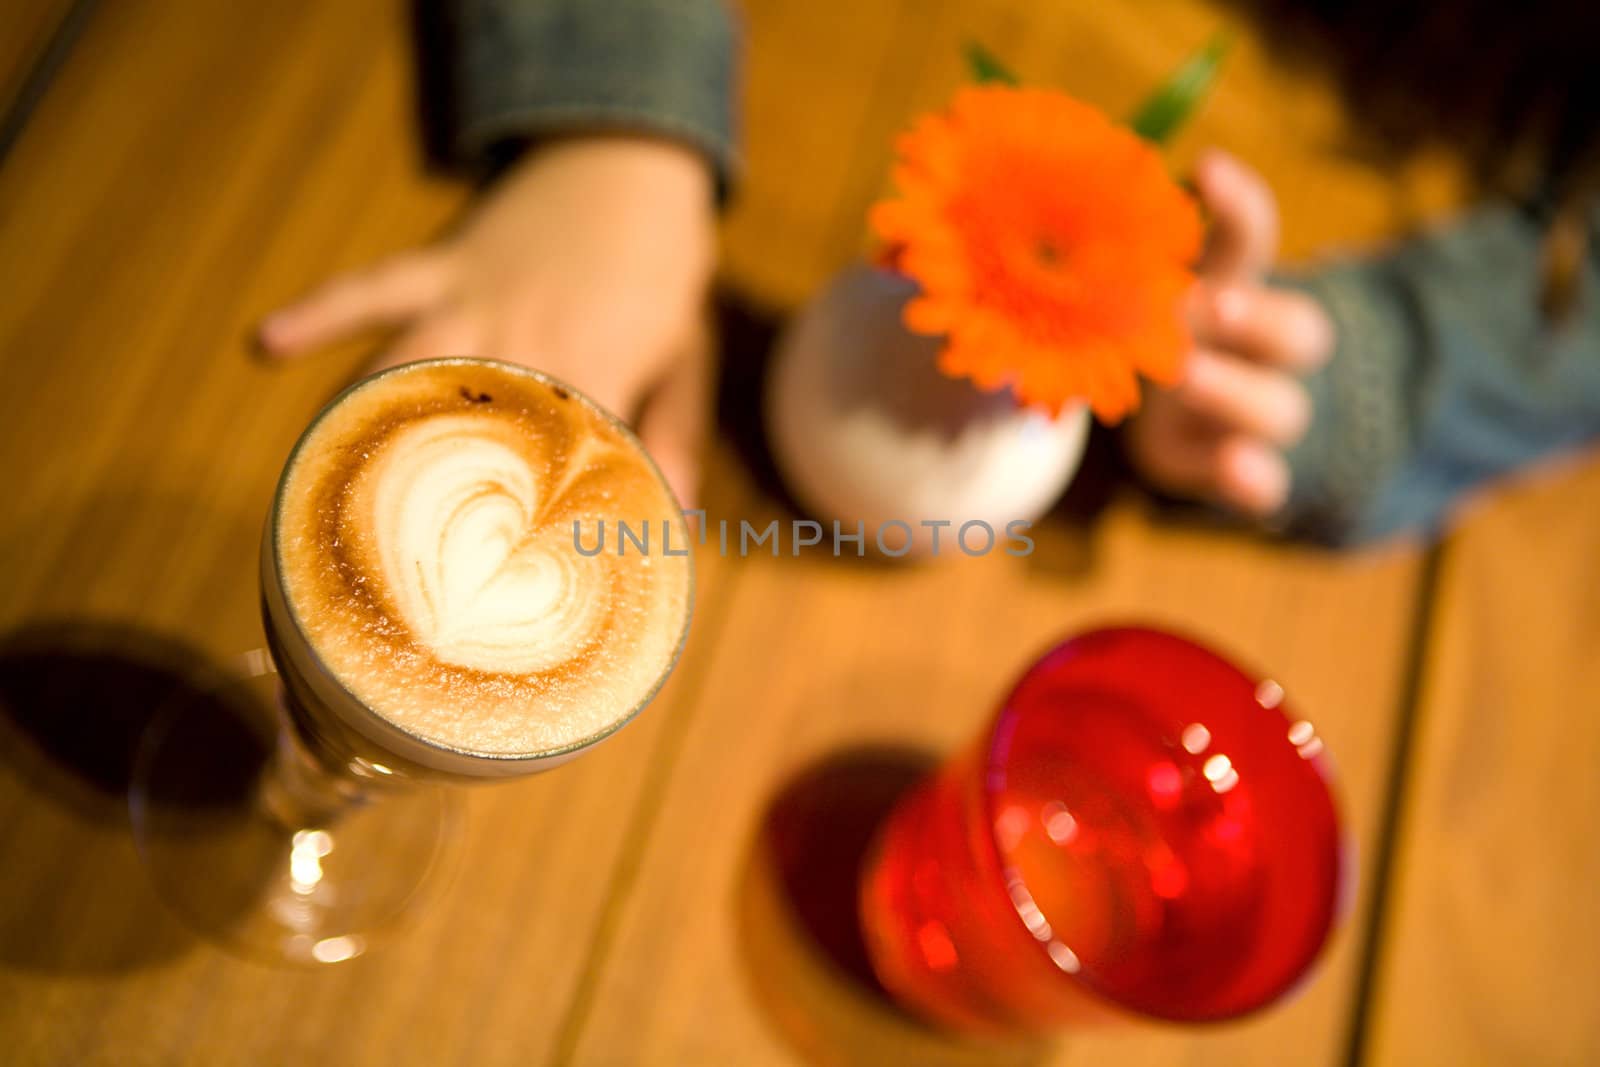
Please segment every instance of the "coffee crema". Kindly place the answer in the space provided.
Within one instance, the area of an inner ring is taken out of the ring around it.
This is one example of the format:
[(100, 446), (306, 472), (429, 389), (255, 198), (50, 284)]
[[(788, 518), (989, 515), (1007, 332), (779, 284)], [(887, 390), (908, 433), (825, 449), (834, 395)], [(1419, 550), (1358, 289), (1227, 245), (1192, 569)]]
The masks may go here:
[(637, 442), (617, 422), (586, 398), (542, 376), (483, 360), (447, 360), (408, 365), (361, 383), (333, 403), (307, 432), (284, 475), (273, 525), (279, 577), (290, 614), (317, 658), (341, 685), (370, 711), (427, 743), (470, 754), (500, 757), (547, 754), (608, 733), (647, 700), (670, 670), (688, 626), (693, 566), (686, 556), (641, 553), (584, 555), (575, 548), (574, 525), (671, 523), (678, 545), (689, 544), (678, 505)]

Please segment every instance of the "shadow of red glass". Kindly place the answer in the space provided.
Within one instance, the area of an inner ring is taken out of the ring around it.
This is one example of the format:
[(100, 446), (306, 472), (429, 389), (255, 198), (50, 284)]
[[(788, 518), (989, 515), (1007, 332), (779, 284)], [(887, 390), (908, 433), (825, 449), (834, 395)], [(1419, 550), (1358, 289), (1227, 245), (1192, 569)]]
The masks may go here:
[(750, 985), (768, 1021), (806, 1063), (877, 1064), (886, 1063), (1020, 1065), (1040, 1061), (1049, 1047), (1040, 1043), (1001, 1043), (941, 1033), (906, 1014), (890, 1001), (872, 973), (858, 920), (857, 893), (862, 866), (877, 830), (899, 797), (937, 764), (932, 754), (905, 748), (871, 747), (846, 750), (800, 772), (777, 793), (764, 814), (740, 875), (737, 904), (740, 949)]

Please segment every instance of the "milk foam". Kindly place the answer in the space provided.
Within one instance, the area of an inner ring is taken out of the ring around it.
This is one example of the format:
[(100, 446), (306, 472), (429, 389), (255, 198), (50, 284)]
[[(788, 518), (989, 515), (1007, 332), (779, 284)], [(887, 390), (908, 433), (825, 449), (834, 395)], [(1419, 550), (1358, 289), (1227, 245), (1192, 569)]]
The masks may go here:
[(389, 373), (344, 395), (315, 424), (290, 461), (275, 514), (275, 543), (286, 601), (301, 632), (340, 685), (375, 713), (410, 734), (448, 748), (495, 756), (545, 753), (604, 734), (648, 699), (673, 662), (687, 625), (691, 576), (687, 557), (580, 554), (573, 543), (573, 524), (672, 522), (687, 543), (676, 503), (633, 439), (580, 395), (502, 365), (460, 360), (416, 364)]

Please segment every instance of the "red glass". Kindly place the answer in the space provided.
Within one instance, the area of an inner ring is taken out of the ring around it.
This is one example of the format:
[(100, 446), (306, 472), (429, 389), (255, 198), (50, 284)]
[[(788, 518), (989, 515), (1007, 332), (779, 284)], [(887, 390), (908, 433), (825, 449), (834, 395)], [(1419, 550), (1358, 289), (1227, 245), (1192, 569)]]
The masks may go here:
[(888, 818), (864, 870), (860, 901), (863, 930), (874, 971), (893, 997), (930, 1021), (962, 1031), (1022, 1033), (1127, 1013), (1184, 1021), (1220, 1020), (1260, 1009), (1294, 987), (1320, 951), (1339, 910), (1345, 860), (1323, 744), (1311, 724), (1287, 711), (1277, 683), (1252, 679), (1218, 656), (1183, 638), (1149, 629), (1123, 628), (1091, 632), (1058, 646), (1027, 671), (978, 743), (909, 792)]

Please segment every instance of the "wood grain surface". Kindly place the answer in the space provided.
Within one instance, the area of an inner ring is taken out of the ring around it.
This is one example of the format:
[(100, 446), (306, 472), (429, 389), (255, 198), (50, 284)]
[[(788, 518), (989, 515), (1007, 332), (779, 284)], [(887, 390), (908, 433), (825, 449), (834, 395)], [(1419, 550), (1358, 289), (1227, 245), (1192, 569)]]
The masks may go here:
[[(270, 491), (289, 445), (312, 413), (371, 353), (355, 344), (291, 367), (264, 367), (247, 354), (255, 318), (328, 273), (428, 239), (468, 201), (466, 187), (427, 173), (419, 146), (407, 5), (398, 0), (225, 5), (189, 0), (97, 5), (0, 171), (0, 460), (11, 494), (0, 519), (0, 946), (0, 1060), (29, 1064), (412, 1063), (1340, 1063), (1352, 1045), (1376, 885), (1362, 877), (1349, 916), (1308, 983), (1289, 1002), (1241, 1023), (1195, 1030), (1144, 1025), (1024, 1047), (963, 1046), (909, 1024), (818, 953), (775, 885), (762, 834), (776, 797), (818, 764), (905, 748), (937, 755), (973, 735), (1011, 679), (1046, 645), (1087, 624), (1135, 618), (1181, 626), (1280, 681), (1336, 755), (1348, 828), (1363, 860), (1379, 853), (1417, 623), (1433, 619), (1422, 708), (1373, 978), (1371, 1061), (1409, 1063), (1584, 1061), (1596, 1043), (1592, 914), (1560, 910), (1594, 883), (1594, 683), (1579, 671), (1598, 625), (1591, 608), (1594, 471), (1569, 474), (1592, 506), (1568, 505), (1565, 481), (1490, 504), (1446, 557), (1441, 599), (1419, 614), (1420, 554), (1405, 546), (1343, 558), (1167, 521), (1126, 490), (1093, 516), (1053, 516), (1035, 554), (899, 568), (702, 552), (695, 633), (668, 691), (638, 722), (574, 765), (529, 781), (469, 791), (460, 871), (450, 891), (382, 952), (318, 972), (273, 970), (223, 953), (167, 916), (138, 863), (123, 805), (131, 743), (164, 692), (216, 672), (259, 641), (253, 558)], [(789, 308), (863, 249), (862, 212), (883, 187), (893, 131), (958, 84), (960, 41), (977, 36), (1021, 70), (1121, 112), (1223, 20), (1203, 4), (749, 0), (746, 185), (725, 227), (725, 281), (758, 307)], [(1288, 253), (1396, 234), (1458, 196), (1446, 170), (1378, 174), (1338, 151), (1339, 111), (1317, 82), (1273, 71), (1246, 34), (1217, 93), (1175, 149), (1180, 161), (1217, 142), (1255, 161), (1280, 188)], [(706, 506), (713, 520), (787, 516), (730, 433), (709, 455)], [(729, 376), (759, 356), (760, 330), (728, 341)], [(1552, 580), (1519, 588), (1516, 563), (1536, 550)]]
[(1591, 458), (1538, 471), (1471, 513), (1444, 555), (1441, 590), (1428, 647), (1426, 678), (1402, 816), (1392, 901), (1383, 923), (1372, 1048), (1374, 1063), (1600, 1063), (1600, 770), (1600, 524), (1600, 465)]
[[(1389, 729), (1413, 599), (1414, 559), (1405, 555), (1345, 561), (1257, 545), (1222, 535), (1158, 527), (1131, 501), (1113, 506), (1086, 543), (1042, 543), (1035, 560), (992, 557), (922, 569), (864, 568), (784, 558), (745, 560), (692, 717), (686, 724), (679, 770), (661, 797), (654, 829), (589, 995), (591, 1020), (575, 1047), (577, 1063), (784, 1063), (786, 1056), (831, 1063), (988, 1062), (999, 1050), (953, 1046), (886, 1011), (859, 986), (810, 974), (822, 966), (779, 928), (784, 911), (747, 898), (760, 893), (763, 810), (784, 783), (825, 758), (855, 749), (901, 745), (944, 754), (976, 735), (1013, 678), (1050, 644), (1078, 628), (1109, 621), (1150, 620), (1202, 635), (1245, 663), (1270, 666), (1298, 710), (1316, 722), (1343, 769), (1345, 817), (1360, 848), (1372, 843), (1391, 738)], [(1360, 905), (1308, 986), (1288, 1005), (1241, 1024), (1198, 1030), (1144, 1026), (1122, 1033), (1078, 1034), (1027, 1058), (1032, 1063), (1280, 1063), (1285, 1042), (1296, 1042), (1306, 1063), (1338, 1063), (1353, 984)]]

